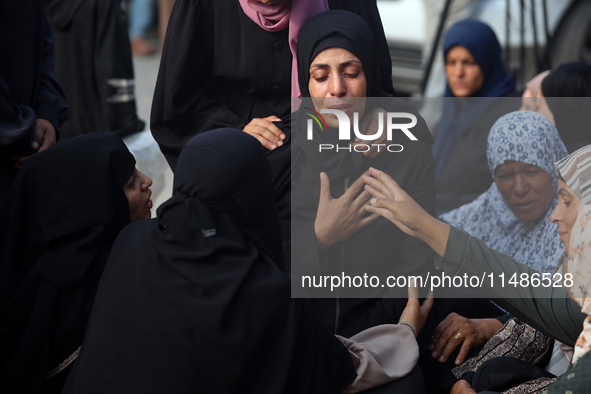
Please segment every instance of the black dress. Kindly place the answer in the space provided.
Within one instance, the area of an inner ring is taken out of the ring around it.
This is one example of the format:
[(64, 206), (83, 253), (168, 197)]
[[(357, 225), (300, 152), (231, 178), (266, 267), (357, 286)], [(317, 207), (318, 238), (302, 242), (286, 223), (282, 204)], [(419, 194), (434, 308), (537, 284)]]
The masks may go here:
[(114, 133), (94, 133), (62, 141), (50, 148), (26, 160), (0, 210), (0, 330), (0, 393), (16, 393), (59, 392), (69, 365), (81, 344), (99, 279), (116, 236), (129, 221), (129, 207), (123, 188), (135, 169), (135, 160), (120, 138)]
[(44, 1), (24, 0), (20, 1), (0, 1), (0, 81), (0, 203), (3, 199), (16, 175), (12, 155), (26, 156), (33, 153), (30, 146), (37, 117), (49, 120), (57, 131), (67, 117), (68, 110), (63, 91), (57, 82), (53, 68), (53, 34), (43, 12)]
[[(230, 127), (242, 130), (253, 118), (262, 118), (274, 115), (282, 119), (291, 112), (291, 75), (292, 57), (288, 43), (288, 31), (270, 32), (263, 30), (243, 12), (239, 2), (232, 0), (177, 0), (170, 18), (153, 100), (150, 125), (153, 135), (174, 171), (177, 158), (184, 143), (196, 134), (222, 127)], [(394, 94), (391, 81), (391, 61), (375, 0), (329, 0), (329, 8), (334, 9), (344, 9), (360, 14), (371, 26), (377, 41), (371, 44), (377, 48), (383, 79), (381, 83), (385, 91)]]
[(116, 132), (122, 137), (144, 130), (146, 124), (137, 118), (136, 110), (135, 85), (131, 50), (127, 30), (127, 26), (121, 0), (47, 0), (46, 12), (53, 29), (55, 37), (55, 65), (56, 73), (67, 95), (70, 105), (70, 119), (61, 131), (63, 138), (94, 132)]

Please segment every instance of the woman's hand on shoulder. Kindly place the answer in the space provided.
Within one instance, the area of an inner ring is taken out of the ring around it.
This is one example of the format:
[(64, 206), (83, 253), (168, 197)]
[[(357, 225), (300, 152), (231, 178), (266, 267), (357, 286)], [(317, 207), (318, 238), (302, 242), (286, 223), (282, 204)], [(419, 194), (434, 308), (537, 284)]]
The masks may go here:
[(254, 118), (244, 127), (243, 131), (256, 138), (266, 149), (272, 150), (282, 145), (286, 135), (272, 122), (282, 121), (276, 116), (272, 115), (264, 118)]

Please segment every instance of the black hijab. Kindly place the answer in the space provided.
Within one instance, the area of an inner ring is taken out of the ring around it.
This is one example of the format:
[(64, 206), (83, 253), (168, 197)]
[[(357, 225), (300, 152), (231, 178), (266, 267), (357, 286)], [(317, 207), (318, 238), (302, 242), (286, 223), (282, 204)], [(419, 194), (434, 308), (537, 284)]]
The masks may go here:
[(552, 112), (558, 130), (569, 152), (573, 152), (578, 149), (591, 143), (591, 133), (587, 130), (591, 120), (591, 65), (583, 62), (572, 62), (560, 65), (557, 69), (552, 71), (542, 82), (541, 88), (549, 108)]
[(0, 296), (0, 343), (3, 349), (1, 362), (2, 392), (13, 392), (19, 390), (36, 393), (50, 371), (74, 352), (81, 344), (97, 284), (112, 245), (118, 233), (129, 221), (129, 207), (123, 188), (133, 172), (136, 161), (119, 137), (113, 133), (96, 133), (66, 140), (26, 160), (0, 210)]
[(171, 392), (178, 393), (340, 393), (356, 376), (346, 348), (318, 324), (305, 300), (290, 299), (289, 278), (274, 259), (281, 254), (270, 184), (270, 170), (263, 147), (256, 139), (241, 131), (222, 129), (198, 135), (190, 140), (182, 150), (176, 167), (173, 197), (159, 209), (157, 219), (134, 223), (126, 228), (118, 238), (102, 278), (81, 355), (66, 385), (65, 393)]
[[(432, 142), (431, 135), (422, 117), (406, 102), (396, 97), (389, 97), (380, 90), (380, 76), (371, 31), (363, 19), (356, 15), (345, 11), (332, 10), (314, 16), (301, 30), (298, 42), (298, 71), (303, 103), (299, 111), (292, 116), (292, 194), (291, 203), (292, 225), (292, 256), (291, 269), (303, 275), (318, 274), (335, 275), (378, 274), (389, 273), (406, 274), (415, 273), (432, 264), (432, 252), (384, 220), (378, 220), (357, 232), (346, 240), (322, 251), (318, 249), (314, 227), (320, 195), (320, 171), (328, 174), (333, 198), (341, 197), (346, 189), (371, 166), (381, 169), (393, 177), (427, 210), (434, 211), (434, 193), (433, 162), (430, 146)], [(405, 147), (402, 153), (385, 152), (372, 160), (361, 153), (328, 151), (319, 152), (319, 143), (347, 146), (349, 141), (339, 141), (337, 130), (323, 130), (314, 123), (313, 138), (308, 141), (306, 122), (313, 106), (308, 87), (310, 65), (318, 52), (329, 47), (344, 48), (358, 57), (362, 64), (367, 83), (367, 102), (365, 113), (369, 113), (373, 104), (394, 112), (409, 112), (415, 115), (418, 123), (412, 130), (419, 141), (411, 141), (401, 132), (393, 134), (392, 144), (401, 144)], [(383, 289), (340, 289), (340, 294), (323, 292), (316, 289), (302, 289), (300, 285), (296, 290), (303, 291), (311, 297), (332, 297), (313, 301), (325, 325), (340, 335), (349, 336), (377, 324), (396, 323), (404, 302), (393, 308), (386, 300), (360, 299), (352, 297), (384, 297)], [(337, 314), (334, 297), (350, 298), (340, 299)], [(406, 293), (400, 292), (402, 298)]]
[(381, 74), (374, 47), (372, 31), (363, 19), (354, 13), (342, 10), (332, 10), (318, 14), (309, 20), (299, 33), (297, 49), (298, 71), (298, 80), (302, 97), (310, 97), (308, 85), (310, 77), (309, 67), (314, 58), (320, 51), (332, 47), (342, 47), (355, 55), (361, 61), (367, 80), (367, 97), (382, 97), (388, 95), (381, 90)]

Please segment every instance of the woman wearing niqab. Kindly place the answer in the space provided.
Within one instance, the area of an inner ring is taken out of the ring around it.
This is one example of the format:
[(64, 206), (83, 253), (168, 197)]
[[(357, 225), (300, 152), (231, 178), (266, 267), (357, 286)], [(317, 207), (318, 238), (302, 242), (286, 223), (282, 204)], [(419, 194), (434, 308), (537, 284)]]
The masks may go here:
[(118, 393), (131, 392), (154, 393), (233, 393), (238, 392), (267, 393), (341, 393), (356, 376), (347, 348), (315, 321), (311, 308), (306, 308), (303, 300), (290, 299), (290, 278), (277, 264), (282, 255), (270, 183), (270, 169), (262, 146), (256, 139), (238, 130), (221, 130), (194, 137), (182, 150), (175, 173), (173, 197), (160, 207), (156, 219), (134, 223), (125, 229), (115, 243), (110, 260), (104, 272), (79, 360), (66, 384), (65, 393)]
[(99, 278), (117, 234), (130, 220), (129, 207), (124, 188), (135, 169), (135, 160), (125, 145), (115, 133), (96, 133), (66, 140), (27, 159), (0, 209), (0, 314), (0, 343), (2, 350), (0, 358), (0, 393), (43, 393), (59, 392), (71, 362), (75, 359), (82, 341)]

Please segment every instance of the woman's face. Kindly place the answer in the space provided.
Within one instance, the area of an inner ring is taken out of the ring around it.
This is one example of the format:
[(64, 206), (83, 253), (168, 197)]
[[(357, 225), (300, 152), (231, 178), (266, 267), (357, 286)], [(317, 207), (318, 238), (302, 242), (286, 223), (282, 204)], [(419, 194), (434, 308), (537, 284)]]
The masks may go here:
[(552, 222), (558, 225), (558, 232), (560, 239), (564, 246), (566, 254), (569, 252), (570, 235), (578, 214), (580, 205), (580, 200), (564, 181), (558, 179), (558, 203), (550, 218)]
[(479, 90), (483, 86), (484, 78), (480, 67), (476, 62), (471, 53), (465, 47), (457, 45), (450, 49), (447, 54), (445, 61), (445, 70), (449, 87), (455, 97), (467, 97), (471, 96)]
[(551, 178), (547, 172), (536, 166), (520, 162), (512, 161), (507, 161), (495, 169), (495, 182), (507, 206), (519, 220), (528, 221), (534, 220), (546, 213), (553, 199), (553, 190)]
[(143, 219), (149, 219), (151, 215), (152, 202), (150, 198), (152, 193), (149, 188), (152, 184), (152, 180), (146, 175), (142, 173), (136, 168), (129, 180), (124, 187), (125, 194), (128, 200), (130, 217), (130, 221), (132, 222)]
[[(332, 47), (321, 51), (311, 62), (310, 70), (309, 90), (316, 110), (327, 109), (337, 109), (346, 113), (352, 120), (354, 111), (359, 113), (359, 120), (363, 117), (367, 87), (367, 82), (361, 62), (355, 55), (345, 49), (338, 47)], [(328, 127), (338, 128), (338, 121), (335, 115), (324, 114)]]

